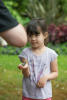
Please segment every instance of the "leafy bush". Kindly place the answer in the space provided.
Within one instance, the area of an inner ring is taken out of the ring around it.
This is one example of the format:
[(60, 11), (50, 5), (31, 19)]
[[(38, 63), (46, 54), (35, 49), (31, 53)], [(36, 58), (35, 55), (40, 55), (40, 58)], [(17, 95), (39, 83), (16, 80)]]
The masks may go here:
[(67, 42), (67, 25), (62, 25), (64, 24), (57, 26), (54, 24), (50, 24), (48, 27), (49, 37), (49, 41), (53, 43), (54, 44), (58, 43), (62, 43)]
[(24, 25), (29, 22), (29, 18), (27, 17), (22, 17), (19, 12), (18, 9), (15, 8), (19, 5), (18, 4), (16, 1), (6, 1), (8, 2), (4, 1), (5, 6), (9, 9), (10, 13), (15, 17), (13, 18), (16, 18), (18, 22)]
[[(29, 47), (30, 47), (30, 44), (28, 42), (27, 45), (25, 47), (21, 48), (14, 47), (10, 46), (4, 47), (0, 47), (0, 54), (4, 54), (3, 55), (5, 54), (12, 55), (19, 55), (24, 48)], [(61, 44), (56, 44), (54, 47), (54, 45), (50, 43), (49, 42), (48, 47), (53, 49), (60, 55), (64, 55), (62, 54), (67, 55), (67, 43)]]
[(67, 55), (67, 41), (66, 43), (60, 44), (56, 44), (55, 46), (50, 43), (49, 45), (48, 43), (48, 47), (53, 49), (60, 55)]

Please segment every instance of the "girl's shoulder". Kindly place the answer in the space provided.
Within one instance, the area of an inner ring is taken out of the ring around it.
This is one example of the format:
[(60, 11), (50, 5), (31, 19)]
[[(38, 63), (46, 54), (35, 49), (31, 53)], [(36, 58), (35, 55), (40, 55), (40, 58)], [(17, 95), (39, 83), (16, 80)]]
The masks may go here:
[(28, 48), (24, 48), (22, 51), (22, 52), (26, 52), (30, 51), (30, 47), (26, 47)]
[(48, 55), (51, 61), (52, 61), (57, 58), (58, 54), (57, 55), (56, 51), (50, 48), (48, 48)]
[(21, 57), (27, 57), (29, 53), (30, 49), (29, 51), (30, 48), (24, 48), (19, 55), (19, 59)]
[(52, 49), (47, 47), (48, 53), (52, 54), (50, 53), (56, 53), (56, 51)]

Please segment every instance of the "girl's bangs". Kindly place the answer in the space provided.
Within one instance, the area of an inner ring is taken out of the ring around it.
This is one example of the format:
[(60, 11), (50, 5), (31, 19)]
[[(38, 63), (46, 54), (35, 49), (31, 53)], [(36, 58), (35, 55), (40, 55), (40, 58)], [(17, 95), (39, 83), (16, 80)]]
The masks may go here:
[(32, 36), (30, 35), (36, 35), (40, 34), (40, 33), (37, 28), (38, 27), (34, 27), (32, 26), (28, 29), (28, 33), (27, 31), (28, 35)]

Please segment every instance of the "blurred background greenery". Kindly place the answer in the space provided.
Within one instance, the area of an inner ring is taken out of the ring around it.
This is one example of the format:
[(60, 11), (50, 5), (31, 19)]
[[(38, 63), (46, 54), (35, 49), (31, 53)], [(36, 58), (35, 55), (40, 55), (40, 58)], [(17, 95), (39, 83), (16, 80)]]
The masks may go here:
[[(25, 26), (32, 18), (43, 18), (47, 20), (46, 22), (47, 22), (48, 26), (49, 30), (48, 28), (49, 34), (49, 40), (51, 43), (47, 45), (50, 47), (54, 49), (59, 53), (57, 54), (67, 54), (67, 0), (3, 0), (4, 3), (11, 13), (17, 20), (17, 21)], [(7, 47), (1, 47), (0, 49), (0, 53), (5, 54), (19, 54), (23, 48), (19, 48), (21, 49), (14, 47), (8, 45)], [(29, 46), (29, 43), (27, 43), (27, 45), (25, 47)]]
[[(4, 3), (11, 13), (17, 20), (17, 21), (25, 26), (32, 18), (43, 18), (47, 20), (47, 23), (49, 27), (50, 39), (50, 43), (48, 43), (48, 47), (52, 48), (53, 49), (57, 52), (59, 56), (58, 57), (58, 63), (59, 75), (58, 79), (54, 80), (53, 83), (53, 100), (67, 100), (67, 67), (67, 0), (3, 0)], [(17, 55), (23, 50), (23, 48), (29, 47), (30, 45), (28, 42), (27, 45), (25, 47), (21, 48), (14, 47), (9, 45), (1, 47), (0, 48), (0, 100), (21, 100), (22, 96), (22, 75), (20, 71), (18, 70), (17, 66), (20, 62)], [(50, 25), (51, 23), (51, 27)], [(55, 32), (57, 31), (57, 33)], [(60, 26), (61, 25), (63, 26)], [(57, 30), (56, 29), (57, 27)], [(52, 37), (54, 38), (51, 38)], [(56, 38), (57, 37), (59, 38)]]
[(3, 0), (4, 3), (8, 8), (12, 14), (20, 23), (25, 24), (29, 21), (29, 19), (38, 17), (39, 19), (39, 17), (44, 18), (46, 18), (48, 24), (52, 23), (53, 22), (56, 24), (62, 23), (66, 23), (67, 21), (67, 0)]

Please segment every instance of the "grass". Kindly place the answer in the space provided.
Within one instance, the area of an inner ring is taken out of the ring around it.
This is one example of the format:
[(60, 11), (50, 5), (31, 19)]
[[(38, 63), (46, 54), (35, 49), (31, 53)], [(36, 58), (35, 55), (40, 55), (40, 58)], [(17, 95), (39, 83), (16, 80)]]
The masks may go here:
[(67, 81), (67, 56), (61, 55), (63, 56), (59, 56), (58, 59), (58, 67), (59, 73), (58, 80), (60, 80)]
[[(21, 100), (22, 94), (22, 76), (21, 71), (18, 70), (17, 66), (20, 62), (20, 60), (19, 60), (17, 55), (12, 56), (14, 55), (0, 55), (0, 100), (10, 100), (8, 99), (13, 100)], [(62, 55), (58, 57), (58, 63), (59, 75), (58, 79), (57, 79), (53, 82), (57, 83), (61, 83), (62, 82), (66, 84), (67, 82), (67, 56)]]
[(21, 100), (22, 91), (21, 93), (22, 89), (21, 91), (22, 83), (22, 76), (21, 72), (17, 69), (17, 66), (20, 62), (17, 56), (12, 56), (4, 55), (0, 55), (0, 100), (9, 100), (10, 97), (10, 100)]

